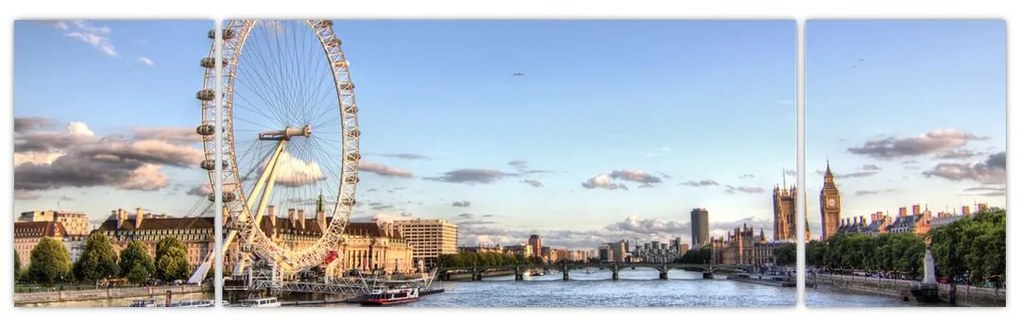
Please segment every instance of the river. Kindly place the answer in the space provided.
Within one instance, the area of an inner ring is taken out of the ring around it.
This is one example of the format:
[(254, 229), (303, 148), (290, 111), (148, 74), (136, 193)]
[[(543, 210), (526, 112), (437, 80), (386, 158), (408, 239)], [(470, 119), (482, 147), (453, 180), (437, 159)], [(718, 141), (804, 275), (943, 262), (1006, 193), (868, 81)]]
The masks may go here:
[[(690, 272), (679, 270), (669, 270), (669, 280), (658, 280), (658, 270), (648, 268), (620, 270), (620, 281), (611, 281), (611, 271), (594, 269), (570, 271), (571, 281), (564, 282), (560, 273), (541, 276), (528, 277), (525, 281), (514, 281), (513, 275), (486, 278), (482, 281), (466, 282), (436, 282), (433, 286), (445, 289), (444, 293), (426, 296), (419, 301), (403, 306), (408, 307), (635, 307), (792, 307), (796, 302), (796, 288), (786, 288), (738, 282), (721, 279), (704, 280), (700, 272)], [(329, 306), (355, 307), (349, 304), (334, 304)]]

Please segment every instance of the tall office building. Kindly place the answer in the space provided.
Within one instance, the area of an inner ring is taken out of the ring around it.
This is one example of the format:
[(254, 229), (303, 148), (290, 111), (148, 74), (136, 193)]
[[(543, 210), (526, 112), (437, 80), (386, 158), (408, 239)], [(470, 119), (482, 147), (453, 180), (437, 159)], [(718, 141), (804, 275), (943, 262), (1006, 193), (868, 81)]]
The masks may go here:
[(696, 208), (691, 211), (691, 223), (692, 245), (698, 247), (701, 245), (707, 244), (709, 240), (709, 220), (708, 211), (703, 208)]
[(532, 253), (537, 257), (543, 257), (542, 242), (540, 236), (533, 234), (529, 236), (528, 244), (532, 249)]
[(457, 226), (444, 220), (436, 219), (422, 219), (397, 220), (393, 221), (399, 232), (412, 247), (412, 258), (416, 266), (418, 266), (418, 262), (422, 262), (426, 268), (431, 268), (435, 266), (437, 258), (443, 254), (457, 254), (458, 229)]

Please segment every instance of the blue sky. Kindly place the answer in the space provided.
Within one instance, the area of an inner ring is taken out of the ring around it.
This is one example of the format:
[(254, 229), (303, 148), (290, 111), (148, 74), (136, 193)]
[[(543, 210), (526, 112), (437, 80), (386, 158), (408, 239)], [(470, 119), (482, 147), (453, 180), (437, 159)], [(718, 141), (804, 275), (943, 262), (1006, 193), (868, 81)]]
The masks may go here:
[[(752, 217), (771, 225), (771, 187), (782, 182), (782, 169), (794, 167), (795, 139), (795, 34), (793, 21), (726, 22), (718, 21), (336, 21), (335, 30), (342, 37), (357, 89), (363, 135), (361, 146), (364, 153), (412, 153), (428, 156), (428, 161), (366, 155), (366, 159), (413, 172), (414, 178), (364, 178), (358, 197), (400, 206), (399, 201), (418, 190), (424, 204), (384, 213), (362, 209), (363, 214), (409, 212), (414, 215), (469, 221), (462, 226), (462, 243), (524, 241), (529, 232), (541, 233), (551, 245), (581, 246), (622, 237), (664, 238), (669, 234), (688, 236), (689, 211), (696, 207), (708, 207), (713, 222), (732, 222)], [(514, 173), (510, 161), (526, 161), (528, 169), (553, 171), (474, 184), (428, 181), (449, 171), (469, 168)], [(586, 179), (627, 169), (640, 170), (661, 180), (641, 189), (641, 183), (613, 179), (629, 189), (583, 188)], [(679, 182), (712, 180), (719, 185), (688, 187)], [(393, 194), (377, 195), (366, 190), (406, 187)], [(726, 185), (753, 191), (726, 193)], [(520, 183), (524, 180), (538, 180), (541, 188)], [(471, 207), (452, 207), (454, 202), (469, 201)]]
[[(334, 27), (341, 39), (357, 89), (363, 161), (378, 167), (361, 174), (355, 218), (409, 216), (447, 219), (461, 225), (461, 244), (520, 243), (531, 233), (540, 233), (550, 246), (593, 249), (599, 242), (622, 239), (663, 240), (679, 235), (689, 242), (689, 211), (696, 207), (708, 208), (715, 233), (743, 224), (772, 227), (771, 190), (795, 164), (795, 21), (350, 21), (336, 20)], [(170, 127), (191, 130), (201, 120), (194, 94), (202, 85), (198, 60), (207, 54), (209, 22), (91, 21), (86, 26), (17, 21), (15, 28), (15, 116), (54, 119), (49, 130), (62, 131), (69, 122), (83, 122), (97, 136), (125, 135), (129, 146), (155, 132), (131, 132), (137, 128)], [(206, 178), (203, 170), (157, 156), (149, 164), (161, 165), (167, 186), (142, 189), (133, 180), (161, 180), (148, 168), (129, 165), (137, 173), (103, 181), (114, 185), (26, 185), (44, 190), (20, 191), (25, 199), (15, 200), (15, 211), (52, 207), (60, 197), (63, 208), (81, 210), (95, 216), (116, 208), (150, 207), (155, 211), (183, 215), (201, 198), (186, 193)], [(95, 34), (101, 38), (77, 38), (74, 28)], [(197, 149), (197, 144), (180, 141), (168, 145)], [(115, 57), (105, 46), (114, 45)]]
[(1005, 22), (995, 20), (972, 21), (808, 21), (806, 35), (807, 212), (814, 236), (820, 232), (818, 196), (826, 160), (830, 160), (842, 197), (844, 217), (867, 215), (877, 211), (886, 211), (895, 215), (898, 207), (922, 204), (934, 212), (960, 210), (960, 206), (984, 201), (993, 206), (1005, 207), (1005, 157), (995, 155), (1006, 151)]
[[(200, 106), (194, 95), (202, 86), (203, 71), (198, 60), (207, 55), (212, 41), (205, 35), (213, 26), (213, 21), (140, 21), (16, 21), (14, 55), (14, 114), (17, 124), (25, 122), (26, 129), (15, 135), (16, 148), (20, 139), (30, 139), (37, 144), (47, 144), (48, 148), (38, 152), (52, 152), (65, 157), (69, 163), (60, 167), (42, 165), (30, 174), (45, 179), (58, 174), (66, 177), (52, 185), (28, 184), (28, 173), (22, 165), (15, 168), (15, 212), (60, 208), (85, 212), (94, 220), (104, 219), (112, 209), (142, 207), (157, 213), (168, 213), (179, 216), (188, 213), (201, 199), (186, 192), (206, 181), (208, 177), (197, 166), (194, 155), (202, 152), (193, 131), (201, 120)], [(73, 167), (97, 160), (81, 160), (85, 155), (65, 155), (77, 151), (118, 155), (122, 161), (132, 154), (147, 154), (145, 158), (124, 164), (95, 165), (96, 171)], [(153, 164), (160, 168), (143, 168), (133, 175), (139, 164)], [(73, 122), (78, 136), (67, 131)], [(16, 150), (16, 166), (19, 155), (34, 155)], [(158, 143), (141, 141), (154, 138), (159, 139)]]

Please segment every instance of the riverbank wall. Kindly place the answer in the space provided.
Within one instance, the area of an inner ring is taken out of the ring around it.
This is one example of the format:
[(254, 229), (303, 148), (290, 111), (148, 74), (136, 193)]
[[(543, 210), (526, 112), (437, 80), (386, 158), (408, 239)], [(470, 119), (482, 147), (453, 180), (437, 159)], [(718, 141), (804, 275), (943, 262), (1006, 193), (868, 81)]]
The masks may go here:
[(759, 276), (754, 276), (734, 277), (730, 276), (725, 278), (728, 280), (739, 282), (749, 283), (763, 285), (781, 287), (796, 287), (796, 281), (769, 279), (771, 278), (762, 278)]
[(155, 286), (145, 287), (117, 288), (106, 288), (83, 290), (49, 291), (41, 292), (23, 292), (14, 294), (14, 301), (15, 305), (21, 305), (72, 301), (101, 300), (131, 298), (145, 298), (157, 296), (161, 297), (165, 295), (167, 291), (171, 291), (171, 295), (208, 292), (213, 292), (212, 284), (205, 284), (203, 285)]
[[(451, 273), (445, 281), (472, 281), (472, 273)], [(482, 273), (482, 278), (500, 276), (514, 275), (514, 271), (506, 270), (502, 271), (494, 271), (486, 272)]]
[[(876, 278), (846, 275), (837, 275), (821, 274), (813, 277), (809, 276), (806, 281), (815, 283), (818, 288), (828, 287), (864, 293), (902, 298), (902, 291), (916, 285), (917, 281)], [(1004, 307), (1006, 300), (1006, 291), (1002, 289), (984, 288), (962, 285), (956, 285), (956, 305), (963, 306)], [(939, 284), (939, 296), (945, 299), (949, 297), (950, 285), (946, 284)]]

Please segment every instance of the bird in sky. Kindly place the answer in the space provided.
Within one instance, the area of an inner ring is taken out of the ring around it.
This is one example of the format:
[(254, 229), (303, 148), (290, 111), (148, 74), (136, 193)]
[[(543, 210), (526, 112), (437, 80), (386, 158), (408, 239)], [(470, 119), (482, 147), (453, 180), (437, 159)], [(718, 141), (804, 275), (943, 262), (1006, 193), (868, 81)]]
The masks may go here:
[(512, 75), (515, 77), (519, 77), (524, 76), (524, 73), (520, 72), (514, 72)]

